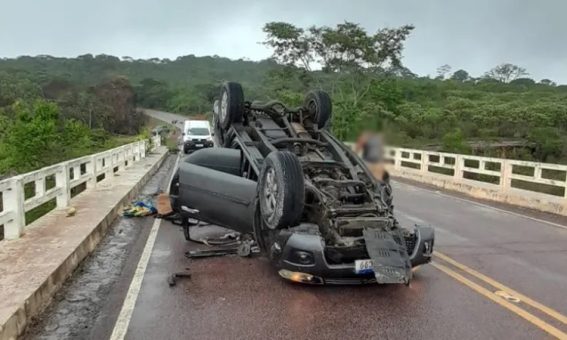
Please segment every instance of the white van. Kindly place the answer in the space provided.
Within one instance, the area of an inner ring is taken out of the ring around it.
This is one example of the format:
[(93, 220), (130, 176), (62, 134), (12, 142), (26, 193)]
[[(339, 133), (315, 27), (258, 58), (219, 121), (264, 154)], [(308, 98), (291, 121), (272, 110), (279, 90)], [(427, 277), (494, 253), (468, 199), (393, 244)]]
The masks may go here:
[(183, 135), (183, 151), (186, 153), (199, 149), (209, 147), (213, 147), (214, 145), (211, 128), (209, 121), (205, 120), (187, 120), (184, 122)]

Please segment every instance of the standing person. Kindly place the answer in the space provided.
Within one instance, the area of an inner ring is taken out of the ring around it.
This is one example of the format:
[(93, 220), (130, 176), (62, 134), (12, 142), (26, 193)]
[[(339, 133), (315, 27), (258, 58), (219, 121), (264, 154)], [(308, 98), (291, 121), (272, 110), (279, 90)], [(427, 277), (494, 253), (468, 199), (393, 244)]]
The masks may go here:
[(365, 131), (358, 138), (355, 151), (358, 153), (362, 151), (362, 159), (366, 162), (369, 169), (371, 171), (375, 178), (381, 181), (386, 180), (385, 176), (387, 176), (384, 167), (384, 154), (382, 137), (375, 133), (369, 131)]
[(393, 202), (392, 189), (389, 182), (389, 175), (385, 168), (384, 147), (383, 139), (379, 134), (367, 131), (362, 133), (357, 141), (355, 149), (357, 153), (362, 152), (362, 157), (371, 173), (378, 181), (378, 187), (381, 192), (381, 196), (389, 211), (393, 214), (394, 207)]

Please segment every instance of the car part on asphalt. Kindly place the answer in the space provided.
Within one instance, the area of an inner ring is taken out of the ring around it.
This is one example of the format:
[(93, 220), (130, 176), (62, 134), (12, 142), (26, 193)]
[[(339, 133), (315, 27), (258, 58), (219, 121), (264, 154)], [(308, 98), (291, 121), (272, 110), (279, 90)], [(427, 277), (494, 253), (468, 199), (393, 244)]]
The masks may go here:
[(241, 240), (238, 236), (237, 240), (232, 240), (235, 234), (228, 234), (227, 238), (223, 240), (223, 237), (219, 238), (220, 241), (216, 244), (209, 239), (198, 240), (196, 241), (192, 239), (191, 240), (196, 242), (200, 242), (210, 246), (214, 246), (218, 245), (222, 248), (208, 249), (202, 250), (202, 249), (186, 251), (185, 255), (189, 258), (199, 258), (232, 255), (236, 254), (242, 257), (246, 257), (260, 253), (260, 249), (254, 240), (248, 236)]
[(411, 267), (430, 262), (434, 244), (434, 231), (432, 227), (416, 225), (411, 229), (402, 228), (394, 215), (391, 190), (387, 174), (381, 179), (374, 178), (364, 162), (348, 147), (341, 142), (329, 131), (332, 114), (332, 105), (329, 96), (321, 90), (308, 92), (301, 107), (289, 107), (278, 101), (261, 102), (245, 101), (241, 85), (229, 81), (222, 86), (213, 121), (216, 138), (224, 148), (214, 148), (198, 151), (190, 155), (181, 163), (171, 187), (175, 195), (175, 206), (185, 218), (193, 218), (232, 229), (242, 234), (252, 234), (259, 247), (271, 260), (282, 277), (305, 283), (408, 283), (411, 279)]
[(229, 248), (218, 249), (196, 250), (191, 250), (186, 252), (185, 255), (188, 258), (200, 258), (213, 257), (229, 255), (237, 254), (238, 248), (239, 247), (231, 247)]
[(175, 286), (177, 282), (177, 279), (182, 278), (187, 278), (187, 279), (191, 278), (191, 273), (187, 272), (189, 271), (186, 271), (182, 272), (177, 272), (172, 274), (168, 276), (168, 285), (171, 287)]

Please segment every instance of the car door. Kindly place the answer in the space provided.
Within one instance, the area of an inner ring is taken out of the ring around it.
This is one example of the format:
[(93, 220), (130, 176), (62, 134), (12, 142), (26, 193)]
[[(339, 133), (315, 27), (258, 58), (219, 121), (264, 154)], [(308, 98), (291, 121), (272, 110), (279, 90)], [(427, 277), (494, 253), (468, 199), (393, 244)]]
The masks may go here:
[(178, 200), (180, 208), (191, 217), (214, 224), (220, 225), (244, 233), (252, 232), (252, 224), (256, 195), (256, 182), (239, 176), (240, 158), (240, 152), (236, 150), (211, 148), (197, 151), (180, 164), (179, 171), (179, 193)]

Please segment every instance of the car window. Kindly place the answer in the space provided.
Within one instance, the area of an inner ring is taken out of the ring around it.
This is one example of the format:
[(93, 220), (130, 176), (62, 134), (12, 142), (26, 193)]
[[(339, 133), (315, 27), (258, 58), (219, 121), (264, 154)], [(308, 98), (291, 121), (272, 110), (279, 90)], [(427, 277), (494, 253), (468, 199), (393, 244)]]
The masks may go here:
[(207, 128), (201, 128), (197, 127), (195, 128), (190, 128), (187, 130), (187, 134), (189, 135), (200, 136), (205, 136), (209, 135), (209, 129)]

